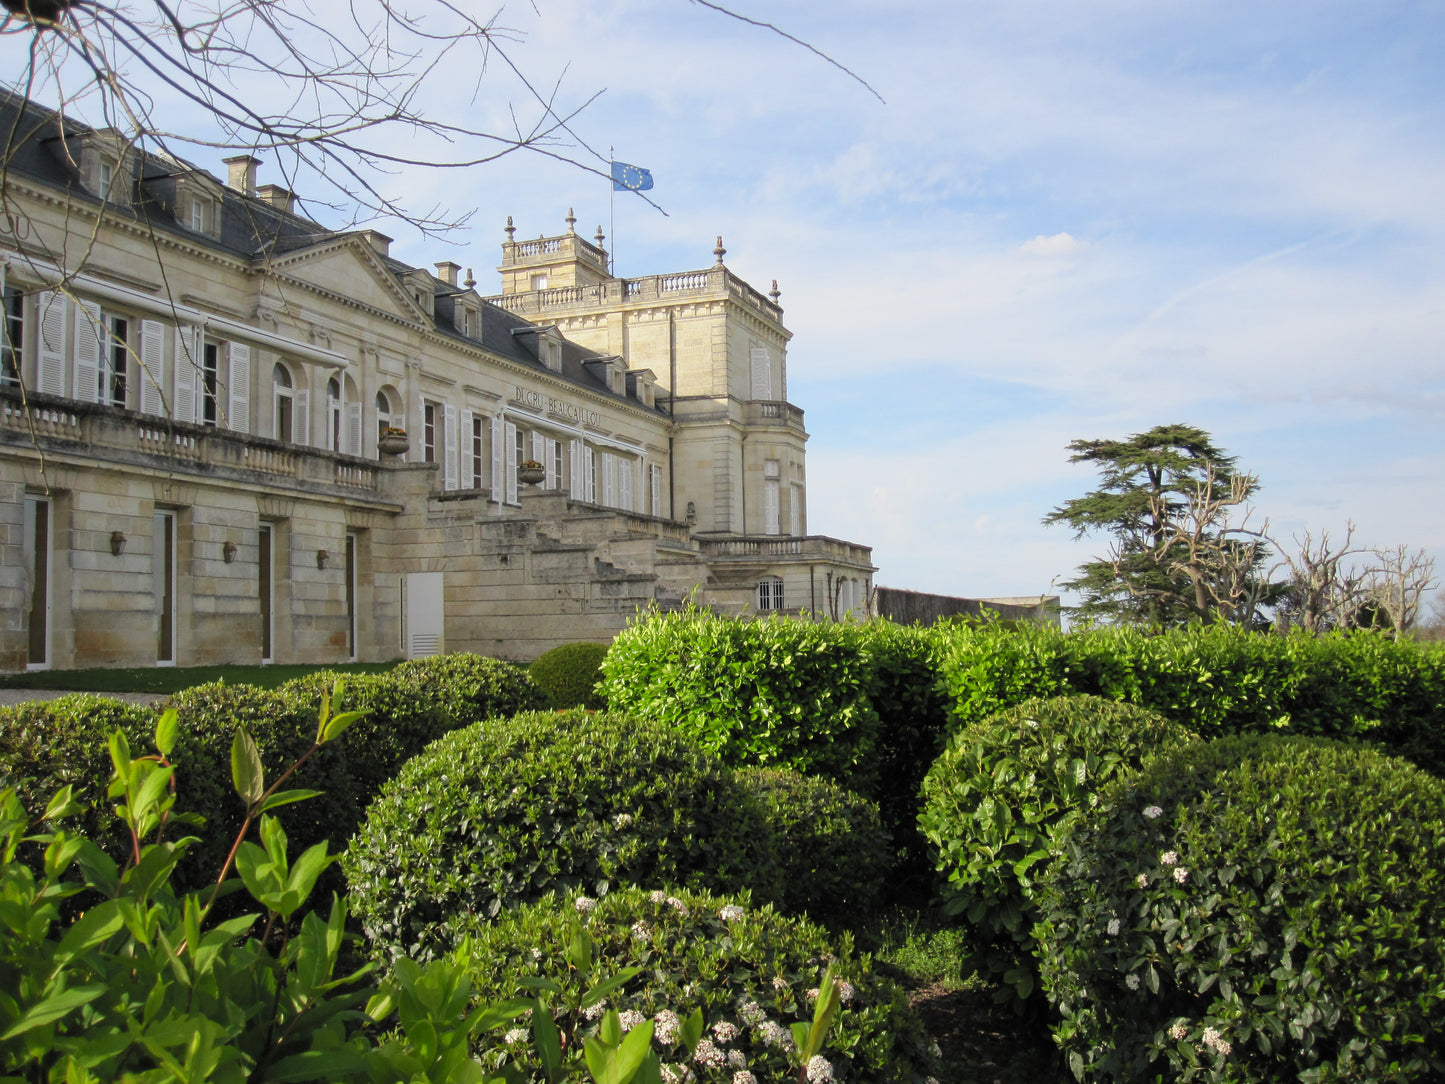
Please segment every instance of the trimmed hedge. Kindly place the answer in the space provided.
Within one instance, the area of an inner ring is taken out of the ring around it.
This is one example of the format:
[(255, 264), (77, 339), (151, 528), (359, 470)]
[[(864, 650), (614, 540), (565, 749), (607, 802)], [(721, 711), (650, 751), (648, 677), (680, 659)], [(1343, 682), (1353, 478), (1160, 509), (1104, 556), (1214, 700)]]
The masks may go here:
[(1155, 759), (1131, 784), (1115, 787), (1099, 815), (1079, 821), (1065, 860), (1049, 872), (1037, 929), (1043, 978), (1060, 1018), (1055, 1034), (1079, 1080), (1408, 1081), (1441, 1079), (1445, 1066), (1445, 784), (1399, 759), (1321, 739), (1245, 736), (1187, 747)]
[(782, 884), (781, 907), (787, 912), (802, 912), (831, 928), (850, 928), (870, 916), (879, 905), (891, 867), (889, 838), (879, 822), (877, 805), (827, 780), (804, 776), (782, 769), (754, 769), (739, 770), (738, 781), (759, 800), (773, 829)]
[[(789, 1025), (811, 1020), (817, 989), (830, 961), (845, 985), (837, 1019), (822, 1049), (831, 1074), (825, 1078), (818, 1066), (808, 1079), (904, 1084), (916, 1084), (937, 1071), (936, 1051), (897, 985), (877, 973), (869, 956), (856, 956), (846, 935), (836, 942), (814, 923), (751, 905), (748, 897), (632, 887), (619, 889), (595, 900), (574, 893), (504, 914), (494, 924), (474, 924), (468, 971), (482, 999), (495, 1001), (536, 991), (523, 980), (547, 980), (561, 989), (553, 1004), (565, 1031), (590, 1033), (604, 1008), (618, 1011), (628, 1029), (645, 1018), (656, 1019), (653, 1046), (664, 1066), (663, 1079), (725, 1082), (746, 1079), (768, 1082), (798, 1079)], [(579, 1004), (586, 989), (630, 966), (643, 972), (608, 995), (603, 1005), (569, 1017), (565, 1006)], [(570, 967), (563, 954), (580, 922), (595, 944), (591, 964), (584, 968)], [(490, 1062), (523, 1049), (525, 1033), (517, 1032), (512, 1043), (496, 1033), (483, 1034), (482, 1058)], [(706, 1029), (690, 1060), (673, 1021), (686, 1018), (700, 1009)]]
[(756, 800), (727, 770), (703, 755), (680, 733), (624, 714), (532, 713), (486, 721), (445, 736), (412, 760), (384, 787), (342, 861), (352, 906), (379, 956), (430, 959), (449, 951), (469, 915), (487, 919), (551, 892), (578, 889), (600, 895), (617, 883), (669, 883), (725, 891), (751, 889), (763, 899), (776, 899), (780, 890), (772, 833)]
[(578, 707), (603, 710), (608, 705), (596, 688), (601, 677), (599, 668), (609, 649), (609, 644), (577, 643), (563, 645), (543, 653), (527, 667), (528, 674), (545, 693), (553, 709), (566, 709)]
[(940, 895), (947, 914), (964, 916), (972, 928), (971, 947), (960, 973), (983, 972), (1020, 1000), (1029, 999), (1036, 987), (1032, 932), (1038, 916), (1036, 883), (1060, 853), (1061, 841), (1072, 825), (1098, 810), (1103, 788), (1136, 772), (1146, 757), (1194, 738), (1187, 730), (1146, 709), (1088, 696), (1033, 699), (956, 732), (923, 783), (920, 826), (935, 849), (936, 869), (949, 880)]

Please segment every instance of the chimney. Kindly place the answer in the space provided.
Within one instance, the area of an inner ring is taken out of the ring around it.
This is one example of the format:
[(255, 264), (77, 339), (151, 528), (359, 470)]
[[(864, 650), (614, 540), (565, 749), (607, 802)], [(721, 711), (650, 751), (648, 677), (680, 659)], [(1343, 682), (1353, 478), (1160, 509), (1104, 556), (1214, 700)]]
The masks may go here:
[(393, 239), (373, 229), (359, 231), (372, 247), (380, 256), (385, 257), (389, 255), (389, 245)]
[(257, 167), (262, 163), (251, 155), (238, 155), (222, 160), (228, 166), (228, 187), (250, 197), (256, 194)]
[(273, 184), (265, 184), (257, 187), (255, 194), (262, 200), (271, 206), (287, 213), (293, 213), (296, 195), (291, 191), (281, 186)]
[(458, 276), (461, 269), (459, 264), (449, 261), (435, 263), (439, 279), (448, 285), (454, 287), (458, 286)]

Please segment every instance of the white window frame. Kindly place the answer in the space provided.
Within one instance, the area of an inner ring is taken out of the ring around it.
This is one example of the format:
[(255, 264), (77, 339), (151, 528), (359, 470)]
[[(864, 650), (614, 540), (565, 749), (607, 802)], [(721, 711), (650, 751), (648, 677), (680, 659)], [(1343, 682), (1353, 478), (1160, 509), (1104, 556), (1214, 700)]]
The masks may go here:
[(757, 609), (761, 612), (777, 612), (783, 610), (785, 601), (783, 580), (779, 577), (771, 576), (760, 580), (757, 587)]

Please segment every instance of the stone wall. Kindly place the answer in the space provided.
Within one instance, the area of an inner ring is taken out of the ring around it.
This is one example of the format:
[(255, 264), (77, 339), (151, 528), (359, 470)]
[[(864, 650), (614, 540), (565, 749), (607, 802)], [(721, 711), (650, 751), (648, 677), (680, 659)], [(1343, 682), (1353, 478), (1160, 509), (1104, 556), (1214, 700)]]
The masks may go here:
[(879, 587), (876, 590), (875, 607), (878, 614), (901, 624), (931, 624), (942, 618), (959, 616), (980, 617), (991, 614), (1005, 620), (1024, 620), (1059, 625), (1060, 600), (1058, 595), (1005, 599), (971, 599)]

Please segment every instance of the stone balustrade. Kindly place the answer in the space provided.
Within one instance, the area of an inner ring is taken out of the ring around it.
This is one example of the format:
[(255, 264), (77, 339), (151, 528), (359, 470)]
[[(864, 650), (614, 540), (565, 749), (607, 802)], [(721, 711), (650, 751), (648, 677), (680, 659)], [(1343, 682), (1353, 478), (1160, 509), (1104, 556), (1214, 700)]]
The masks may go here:
[[(681, 297), (726, 296), (756, 311), (765, 318), (781, 323), (782, 308), (724, 268), (715, 267), (706, 270), (650, 276), (632, 279), (612, 279), (595, 285), (556, 288), (492, 296), (485, 299), (489, 302), (519, 315), (543, 314), (556, 309), (581, 309), (614, 307), (621, 303), (671, 302)], [(520, 251), (524, 244), (518, 243), (516, 247)], [(527, 242), (534, 246), (544, 242)]]
[(724, 538), (698, 538), (702, 555), (707, 560), (732, 560), (752, 562), (806, 562), (810, 561), (838, 563), (871, 569), (871, 548), (824, 536), (748, 536)]

